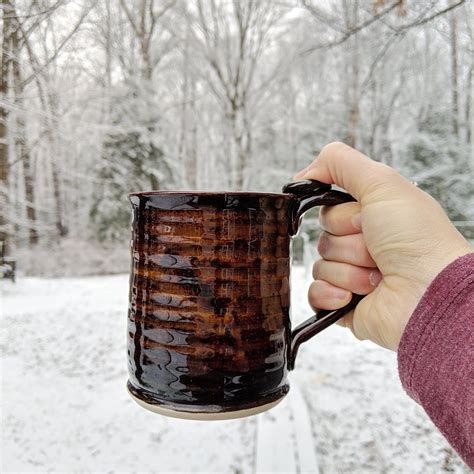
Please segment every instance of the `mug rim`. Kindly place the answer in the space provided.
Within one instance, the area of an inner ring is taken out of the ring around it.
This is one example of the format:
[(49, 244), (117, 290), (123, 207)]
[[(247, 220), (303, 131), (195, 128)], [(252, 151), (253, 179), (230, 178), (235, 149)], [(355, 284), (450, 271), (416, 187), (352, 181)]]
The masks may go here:
[(188, 196), (190, 195), (199, 197), (202, 196), (230, 196), (253, 197), (290, 197), (289, 193), (254, 192), (252, 191), (183, 191), (166, 190), (162, 191), (139, 191), (128, 193), (128, 197), (137, 196), (137, 197), (160, 196), (160, 195), (167, 196)]

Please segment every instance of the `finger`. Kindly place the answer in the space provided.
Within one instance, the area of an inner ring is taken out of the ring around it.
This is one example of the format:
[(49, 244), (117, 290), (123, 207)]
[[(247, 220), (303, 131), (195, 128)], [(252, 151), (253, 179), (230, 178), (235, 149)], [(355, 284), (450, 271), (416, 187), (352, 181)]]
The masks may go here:
[[(397, 332), (391, 325), (391, 319), (382, 317), (380, 312), (380, 308), (376, 301), (380, 301), (379, 292), (386, 290), (382, 283), (374, 291), (363, 298), (354, 310), (347, 314), (336, 323), (351, 330), (355, 337), (360, 340), (370, 340), (384, 347), (394, 350), (396, 350), (397, 344), (393, 337)], [(383, 308), (383, 313), (387, 313), (387, 308)], [(396, 299), (392, 302), (396, 305)]]
[(311, 283), (308, 293), (308, 299), (311, 306), (315, 311), (318, 309), (333, 310), (341, 308), (350, 302), (352, 294), (349, 290), (342, 289), (321, 280), (317, 280)]
[[(365, 329), (365, 326), (360, 327), (356, 330), (354, 326), (354, 322), (356, 317), (356, 312), (359, 310), (355, 309), (357, 310), (353, 310), (345, 315), (335, 323), (340, 326), (349, 329), (358, 340), (365, 340), (369, 339), (369, 335)], [(362, 302), (358, 304), (360, 305), (362, 303)]]
[(361, 208), (359, 203), (355, 202), (349, 202), (334, 206), (321, 206), (319, 213), (319, 221), (321, 228), (334, 235), (342, 235), (355, 234), (361, 232), (360, 220), (354, 219), (355, 216), (360, 215)]
[(357, 339), (361, 340), (365, 340), (369, 339), (384, 347), (390, 347), (383, 333), (384, 322), (387, 318), (380, 317), (376, 302), (378, 298), (378, 293), (382, 291), (383, 283), (370, 294), (364, 297), (359, 303), (355, 309), (351, 318), (347, 323), (349, 327)]
[(397, 188), (397, 192), (403, 192), (399, 186), (410, 187), (410, 183), (394, 170), (386, 165), (376, 162), (354, 149), (342, 143), (335, 142), (329, 144), (324, 147), (316, 160), (304, 170), (296, 175), (294, 179), (315, 179), (329, 184), (334, 183), (348, 191), (360, 202), (370, 198), (371, 191), (380, 188)]
[(313, 278), (316, 280), (323, 280), (333, 285), (361, 295), (365, 295), (373, 291), (378, 285), (382, 279), (381, 273), (375, 269), (365, 268), (345, 263), (327, 261), (322, 259), (315, 262), (313, 269)]
[(346, 314), (335, 323), (339, 325), (339, 326), (344, 327), (350, 329), (353, 333), (353, 324), (354, 310), (353, 310)]
[(326, 232), (322, 232), (319, 238), (318, 245), (318, 254), (326, 260), (331, 261), (346, 263), (361, 267), (376, 268), (377, 266), (370, 254), (365, 243), (364, 237), (361, 233), (357, 234), (338, 236), (333, 235)]

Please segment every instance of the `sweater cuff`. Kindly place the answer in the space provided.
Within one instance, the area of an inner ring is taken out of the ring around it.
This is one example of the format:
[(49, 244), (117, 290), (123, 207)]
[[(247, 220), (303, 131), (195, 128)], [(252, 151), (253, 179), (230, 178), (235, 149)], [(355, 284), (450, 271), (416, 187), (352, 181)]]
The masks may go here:
[(398, 361), (399, 375), (403, 386), (409, 395), (419, 403), (421, 402), (415, 381), (431, 377), (429, 372), (437, 370), (436, 360), (444, 354), (438, 354), (444, 344), (450, 324), (449, 319), (454, 312), (450, 306), (455, 303), (456, 297), (471, 284), (474, 277), (474, 253), (470, 253), (457, 259), (440, 272), (432, 282), (426, 291), (412, 314), (402, 335), (398, 350)]

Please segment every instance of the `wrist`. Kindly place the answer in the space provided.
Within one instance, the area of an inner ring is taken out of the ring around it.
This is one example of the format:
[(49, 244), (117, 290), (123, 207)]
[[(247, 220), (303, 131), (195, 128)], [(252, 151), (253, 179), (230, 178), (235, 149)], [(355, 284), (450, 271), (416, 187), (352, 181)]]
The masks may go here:
[(460, 258), (474, 252), (474, 248), (465, 240), (465, 245), (461, 245), (456, 248), (450, 249), (442, 254), (438, 254), (438, 258), (422, 263), (425, 270), (422, 278), (417, 279), (416, 284), (414, 281), (407, 284), (403, 293), (407, 296), (405, 302), (406, 304), (404, 313), (405, 317), (400, 318), (399, 323), (399, 327), (397, 333), (399, 336), (396, 350), (408, 323), (423, 297), (427, 292), (431, 285), (436, 279), (447, 267)]
[(444, 247), (439, 249), (439, 252), (433, 252), (430, 257), (426, 262), (425, 267), (426, 271), (425, 286), (425, 291), (437, 276), (449, 265), (459, 258), (474, 252), (474, 248), (469, 243), (463, 239), (464, 242), (457, 245), (452, 245), (448, 248)]

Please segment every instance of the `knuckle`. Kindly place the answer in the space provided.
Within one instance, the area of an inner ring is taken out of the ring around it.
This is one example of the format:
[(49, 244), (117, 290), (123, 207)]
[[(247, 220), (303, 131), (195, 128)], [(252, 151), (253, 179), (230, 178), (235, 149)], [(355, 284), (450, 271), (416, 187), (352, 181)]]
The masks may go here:
[(320, 235), (317, 246), (318, 253), (323, 257), (326, 257), (328, 253), (330, 243), (329, 241), (329, 237), (328, 233), (323, 231)]
[(309, 290), (308, 289), (309, 296), (313, 296), (316, 292), (317, 294), (317, 286), (318, 286), (316, 281), (314, 281), (310, 283)]
[(308, 301), (313, 308), (314, 308), (318, 305), (319, 301), (319, 287), (318, 283), (315, 281), (310, 284), (310, 286), (308, 290)]
[(398, 185), (401, 175), (395, 170), (387, 165), (377, 162), (367, 177), (366, 195), (371, 197), (371, 199), (378, 199), (382, 196), (386, 196), (394, 190), (398, 190)]
[(318, 259), (315, 263), (313, 267), (313, 276), (314, 280), (322, 280), (323, 273), (326, 273), (326, 267), (327, 261), (323, 259)]
[(330, 156), (336, 153), (338, 153), (349, 147), (345, 144), (341, 142), (335, 141), (325, 145), (322, 149), (320, 155), (326, 156)]
[(393, 168), (383, 163), (378, 162), (377, 165), (378, 173), (381, 178), (385, 181), (391, 181), (398, 178), (400, 176), (398, 172)]
[(321, 260), (317, 260), (313, 265), (312, 273), (313, 279), (315, 279), (316, 281), (320, 268)]

